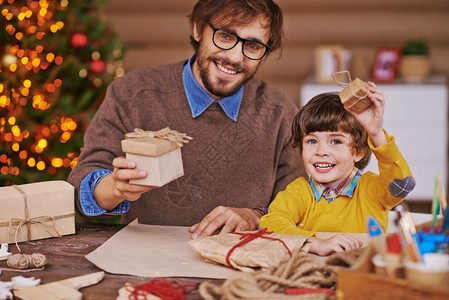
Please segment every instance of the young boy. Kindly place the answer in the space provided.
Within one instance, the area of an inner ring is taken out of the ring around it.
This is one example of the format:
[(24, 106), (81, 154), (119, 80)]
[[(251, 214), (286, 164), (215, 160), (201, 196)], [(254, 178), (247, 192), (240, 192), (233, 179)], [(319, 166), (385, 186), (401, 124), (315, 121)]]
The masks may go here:
[[(347, 232), (360, 233), (367, 232), (367, 218), (371, 215), (377, 218), (385, 233), (388, 221), (388, 211), (401, 202), (416, 185), (408, 165), (396, 146), (394, 139), (383, 130), (383, 114), (385, 101), (382, 93), (373, 82), (369, 82), (369, 98), (373, 105), (360, 113), (344, 108), (337, 94), (329, 93), (317, 95), (306, 104), (295, 117), (292, 128), (293, 136), (293, 147), (299, 148), (309, 179), (301, 177), (289, 184), (285, 190), (279, 193), (270, 205), (267, 214), (260, 219), (260, 227), (282, 234), (294, 234), (310, 236), (311, 245), (310, 252), (322, 255), (361, 247), (362, 243), (350, 235), (339, 234), (324, 240), (315, 237), (315, 232)], [(372, 152), (377, 157), (380, 175), (368, 171), (362, 175), (359, 170), (365, 168)]]

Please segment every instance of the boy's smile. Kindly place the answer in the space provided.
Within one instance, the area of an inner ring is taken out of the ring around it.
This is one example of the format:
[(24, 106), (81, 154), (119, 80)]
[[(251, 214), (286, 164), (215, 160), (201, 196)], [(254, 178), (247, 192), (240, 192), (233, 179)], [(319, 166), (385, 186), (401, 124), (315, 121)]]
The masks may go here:
[(336, 165), (334, 164), (321, 163), (318, 163), (314, 164), (314, 165), (318, 172), (323, 172), (323, 173), (327, 172)]
[(319, 183), (329, 185), (334, 188), (351, 174), (355, 163), (359, 161), (363, 156), (362, 154), (356, 154), (352, 144), (352, 138), (350, 134), (340, 130), (333, 132), (329, 131), (319, 132), (314, 132), (304, 135), (302, 147), (302, 156), (305, 168), (309, 174)]

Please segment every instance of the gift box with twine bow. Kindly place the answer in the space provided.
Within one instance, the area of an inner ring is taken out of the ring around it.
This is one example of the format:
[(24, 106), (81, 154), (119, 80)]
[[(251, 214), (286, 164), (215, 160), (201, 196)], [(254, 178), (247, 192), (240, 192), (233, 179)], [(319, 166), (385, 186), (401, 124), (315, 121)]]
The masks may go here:
[(184, 175), (181, 152), (180, 148), (192, 138), (182, 133), (180, 133), (167, 127), (158, 131), (145, 131), (141, 129), (137, 129), (133, 132), (127, 133), (121, 143), (122, 151), (126, 153), (126, 158), (132, 160), (137, 164), (136, 169), (147, 171), (147, 177), (140, 179), (134, 179), (129, 182), (134, 184), (160, 187)]
[(30, 241), (53, 237), (58, 237), (75, 233), (75, 218), (74, 187), (65, 181), (58, 180), (19, 185), (0, 187), (0, 243), (16, 243), (26, 241)]
[[(367, 83), (358, 78), (351, 81), (351, 79), (348, 71), (341, 71), (333, 74), (333, 77), (339, 86), (343, 87), (344, 89), (338, 93), (339, 96), (342, 103), (345, 107), (349, 108), (358, 113), (362, 112), (367, 108), (372, 105), (371, 101), (368, 97), (369, 91), (369, 87)], [(346, 78), (346, 82), (339, 79), (343, 74)]]
[(307, 252), (310, 248), (309, 237), (296, 235), (287, 235), (270, 232), (265, 229), (260, 230), (236, 232), (225, 234), (219, 234), (199, 239), (189, 241), (189, 245), (207, 261), (222, 264), (232, 268), (247, 272), (253, 272), (258, 269), (268, 269), (278, 266), (281, 262), (289, 257), (292, 257), (292, 253), (299, 251)]

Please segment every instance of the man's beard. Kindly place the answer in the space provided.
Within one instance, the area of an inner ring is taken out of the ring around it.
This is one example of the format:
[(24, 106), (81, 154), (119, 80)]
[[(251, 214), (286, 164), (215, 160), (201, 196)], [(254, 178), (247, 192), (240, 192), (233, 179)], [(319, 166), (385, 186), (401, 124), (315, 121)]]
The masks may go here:
[[(240, 64), (233, 64), (228, 61), (224, 58), (214, 57), (203, 57), (200, 49), (197, 55), (197, 62), (201, 79), (207, 91), (211, 94), (217, 97), (222, 98), (228, 97), (237, 93), (242, 86), (252, 78), (257, 71), (258, 67), (254, 70), (254, 72), (248, 75), (246, 69), (242, 68)], [(229, 82), (218, 77), (214, 85), (213, 84), (208, 72), (207, 65), (208, 61), (215, 65), (215, 61), (225, 66), (227, 65), (232, 67), (242, 73), (246, 74), (246, 75), (241, 82), (236, 82), (233, 86), (229, 86)]]

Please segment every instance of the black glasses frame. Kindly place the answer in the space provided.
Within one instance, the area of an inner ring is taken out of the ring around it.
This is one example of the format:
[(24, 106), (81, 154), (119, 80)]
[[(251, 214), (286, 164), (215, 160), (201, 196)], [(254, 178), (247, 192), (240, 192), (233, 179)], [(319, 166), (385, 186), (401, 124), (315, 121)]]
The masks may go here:
[[(234, 48), (241, 40), (242, 44), (242, 54), (247, 58), (253, 60), (261, 60), (266, 54), (269, 51), (270, 47), (262, 43), (252, 40), (242, 38), (235, 34), (226, 30), (214, 27), (211, 23), (208, 23), (210, 27), (211, 27), (213, 31), (212, 40), (215, 46), (223, 50), (230, 50)], [(215, 41), (215, 35), (218, 30), (225, 32), (231, 35), (236, 37), (237, 39), (236, 43), (231, 47), (227, 48), (224, 48), (217, 45)], [(257, 58), (252, 58), (246, 55), (244, 50), (244, 46), (246, 42), (258, 43), (265, 47), (265, 50), (261, 57), (256, 59)]]

